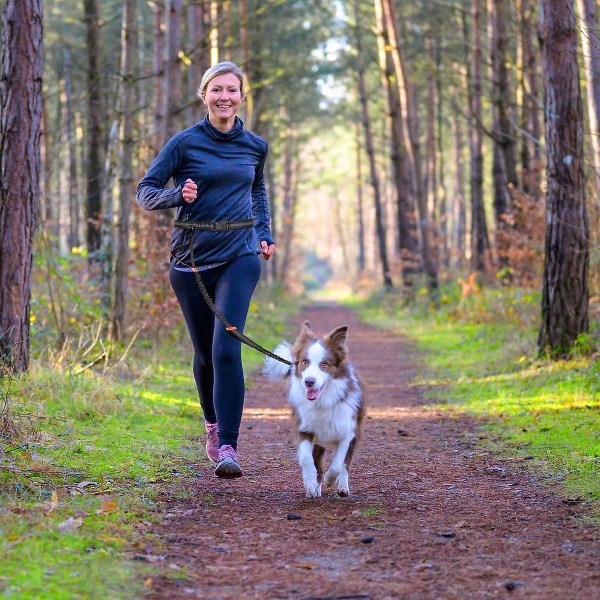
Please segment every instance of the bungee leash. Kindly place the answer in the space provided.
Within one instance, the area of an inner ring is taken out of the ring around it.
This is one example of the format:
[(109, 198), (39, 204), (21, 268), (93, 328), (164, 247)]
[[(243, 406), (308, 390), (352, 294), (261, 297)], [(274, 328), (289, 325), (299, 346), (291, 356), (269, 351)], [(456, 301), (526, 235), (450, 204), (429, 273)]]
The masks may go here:
[(222, 221), (204, 222), (174, 221), (174, 227), (182, 229), (192, 231), (189, 243), (189, 250), (191, 265), (186, 264), (185, 262), (175, 256), (175, 252), (186, 245), (185, 243), (175, 247), (170, 251), (171, 257), (180, 264), (191, 269), (194, 274), (199, 289), (206, 303), (217, 318), (224, 326), (227, 332), (241, 342), (271, 358), (290, 366), (291, 362), (269, 351), (238, 330), (236, 326), (232, 325), (223, 314), (219, 311), (204, 284), (195, 263), (193, 248), (193, 244), (196, 231), (203, 230), (203, 231), (224, 232), (240, 229), (251, 228), (254, 226), (254, 219), (240, 221)]

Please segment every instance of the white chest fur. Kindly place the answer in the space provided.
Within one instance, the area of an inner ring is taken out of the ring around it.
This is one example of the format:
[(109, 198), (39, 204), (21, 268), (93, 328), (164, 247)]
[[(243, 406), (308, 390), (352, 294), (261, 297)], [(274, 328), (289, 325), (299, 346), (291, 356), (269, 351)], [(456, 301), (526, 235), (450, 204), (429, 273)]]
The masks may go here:
[(289, 400), (294, 408), (299, 419), (299, 431), (307, 433), (315, 434), (315, 443), (322, 445), (328, 445), (356, 435), (357, 421), (357, 415), (361, 402), (361, 393), (354, 376), (352, 374), (350, 379), (331, 379), (321, 395), (316, 401), (310, 401), (306, 399), (304, 387), (300, 379), (292, 377)]

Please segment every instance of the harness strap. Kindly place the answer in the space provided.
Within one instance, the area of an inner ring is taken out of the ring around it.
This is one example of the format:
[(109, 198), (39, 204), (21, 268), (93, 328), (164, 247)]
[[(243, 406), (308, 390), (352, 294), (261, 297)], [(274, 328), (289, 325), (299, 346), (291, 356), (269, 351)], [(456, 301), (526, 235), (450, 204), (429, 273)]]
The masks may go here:
[[(189, 222), (175, 221), (174, 226), (184, 229), (188, 229), (193, 231), (189, 244), (189, 252), (191, 261), (191, 265), (187, 265), (184, 261), (174, 256), (174, 251), (185, 245), (179, 246), (175, 248), (171, 251), (171, 257), (182, 265), (192, 269), (199, 289), (206, 303), (217, 318), (224, 326), (227, 332), (241, 342), (270, 357), (291, 367), (291, 362), (269, 351), (239, 331), (236, 326), (232, 325), (218, 309), (205, 286), (195, 263), (193, 248), (194, 237), (197, 230), (222, 231), (252, 227), (255, 224), (253, 220), (246, 221), (232, 222), (223, 221), (219, 222)], [(223, 224), (219, 227), (228, 227), (223, 229), (212, 228), (218, 224)]]

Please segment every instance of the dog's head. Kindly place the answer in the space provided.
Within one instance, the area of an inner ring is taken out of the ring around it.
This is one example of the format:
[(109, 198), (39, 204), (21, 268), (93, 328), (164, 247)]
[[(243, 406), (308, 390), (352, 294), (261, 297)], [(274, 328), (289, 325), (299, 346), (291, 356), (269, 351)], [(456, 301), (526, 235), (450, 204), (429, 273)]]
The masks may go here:
[(347, 326), (341, 326), (334, 329), (321, 340), (313, 332), (309, 322), (305, 321), (302, 326), (298, 337), (292, 350), (294, 376), (301, 380), (307, 399), (311, 401), (317, 400), (331, 379), (335, 379), (347, 375), (347, 366), (348, 350), (346, 345), (347, 331)]

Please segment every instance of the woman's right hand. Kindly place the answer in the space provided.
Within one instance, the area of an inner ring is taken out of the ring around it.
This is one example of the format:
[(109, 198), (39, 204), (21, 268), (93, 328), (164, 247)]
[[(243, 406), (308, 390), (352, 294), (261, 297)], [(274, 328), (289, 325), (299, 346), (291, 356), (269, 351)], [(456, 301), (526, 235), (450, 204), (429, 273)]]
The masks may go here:
[(189, 177), (184, 184), (182, 188), (182, 194), (185, 202), (189, 204), (195, 201), (197, 197), (197, 185)]

